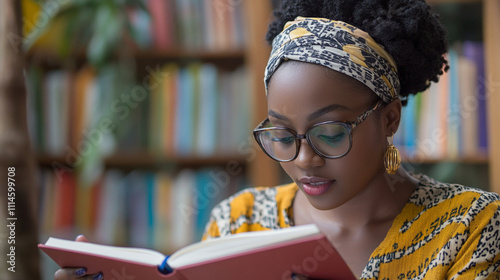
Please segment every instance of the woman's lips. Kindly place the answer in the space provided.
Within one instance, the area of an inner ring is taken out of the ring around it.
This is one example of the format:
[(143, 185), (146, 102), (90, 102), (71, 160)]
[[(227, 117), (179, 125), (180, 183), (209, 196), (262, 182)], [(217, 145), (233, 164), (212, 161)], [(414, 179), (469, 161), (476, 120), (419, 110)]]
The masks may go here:
[(318, 196), (323, 194), (329, 190), (335, 181), (336, 180), (329, 180), (324, 178), (314, 177), (304, 177), (300, 178), (299, 182), (301, 182), (303, 187), (304, 192), (308, 195), (314, 196)]

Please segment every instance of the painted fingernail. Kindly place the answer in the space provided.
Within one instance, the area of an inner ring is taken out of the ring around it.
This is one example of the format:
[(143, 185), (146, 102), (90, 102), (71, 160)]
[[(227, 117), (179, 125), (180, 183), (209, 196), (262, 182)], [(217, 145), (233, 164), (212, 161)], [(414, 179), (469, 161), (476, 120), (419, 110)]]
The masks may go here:
[(96, 275), (93, 277), (93, 280), (102, 280), (102, 273), (100, 273)]
[(77, 269), (75, 272), (76, 275), (79, 276), (83, 276), (86, 272), (86, 268), (79, 268), (81, 269)]

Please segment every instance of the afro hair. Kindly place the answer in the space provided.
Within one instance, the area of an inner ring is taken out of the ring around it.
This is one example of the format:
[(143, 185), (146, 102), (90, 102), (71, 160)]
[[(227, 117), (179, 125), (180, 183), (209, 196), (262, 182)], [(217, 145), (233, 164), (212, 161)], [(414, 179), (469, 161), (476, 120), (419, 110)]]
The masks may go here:
[(266, 38), (269, 43), (281, 32), (286, 22), (293, 20), (298, 16), (327, 18), (333, 20), (343, 21), (359, 28), (366, 32), (392, 56), (396, 62), (401, 86), (400, 96), (405, 100), (410, 94), (416, 94), (423, 91), (429, 87), (431, 82), (437, 82), (441, 74), (449, 68), (445, 55), (448, 49), (446, 31), (437, 14), (432, 12), (425, 0), (361, 0), (357, 1), (349, 0), (284, 0), (281, 4), (281, 8), (274, 11), (275, 18), (270, 24)]

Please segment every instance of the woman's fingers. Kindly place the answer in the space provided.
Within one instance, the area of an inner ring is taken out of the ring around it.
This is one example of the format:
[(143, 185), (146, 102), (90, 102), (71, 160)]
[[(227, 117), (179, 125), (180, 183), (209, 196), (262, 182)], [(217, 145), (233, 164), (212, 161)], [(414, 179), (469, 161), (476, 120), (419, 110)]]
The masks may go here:
[(89, 240), (83, 235), (78, 235), (75, 240), (81, 242), (89, 242)]
[(69, 280), (73, 279), (84, 280), (100, 280), (102, 279), (102, 275), (101, 273), (89, 275), (86, 275), (86, 269), (84, 268), (64, 268), (56, 271), (54, 275), (54, 280)]
[[(102, 274), (100, 273), (96, 274), (88, 275), (85, 273), (87, 272), (85, 268), (64, 268), (57, 270), (54, 275), (54, 280), (69, 280), (73, 279), (84, 280), (98, 280), (102, 279)], [(79, 242), (89, 242), (89, 240), (83, 235), (78, 235), (75, 240)]]
[(56, 271), (54, 275), (54, 279), (57, 280), (79, 279), (85, 279), (86, 269), (84, 268), (64, 268)]

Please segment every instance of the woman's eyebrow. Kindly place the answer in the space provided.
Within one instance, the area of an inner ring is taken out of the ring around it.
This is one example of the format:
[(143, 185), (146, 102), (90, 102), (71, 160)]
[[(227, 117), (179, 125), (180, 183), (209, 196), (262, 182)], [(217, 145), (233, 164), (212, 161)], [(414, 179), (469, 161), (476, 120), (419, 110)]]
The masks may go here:
[[(349, 108), (343, 105), (339, 104), (333, 104), (319, 109), (309, 115), (307, 119), (309, 121), (311, 121), (322, 116), (323, 115), (336, 110), (350, 110)], [(269, 117), (273, 117), (277, 119), (285, 121), (289, 121), (289, 118), (276, 112), (272, 110), (268, 110), (268, 115)]]
[(322, 108), (312, 113), (308, 116), (308, 121), (311, 121), (322, 116), (323, 115), (336, 110), (350, 110), (349, 108), (343, 105), (339, 104), (333, 104)]
[(285, 121), (289, 121), (289, 119), (285, 116), (278, 113), (272, 110), (269, 110), (268, 112), (268, 116), (273, 117), (277, 119)]

